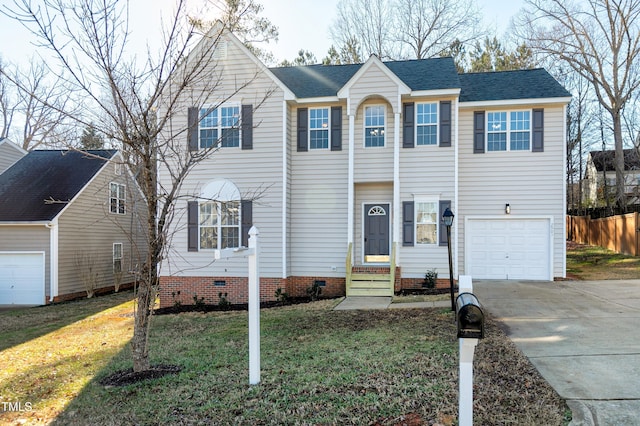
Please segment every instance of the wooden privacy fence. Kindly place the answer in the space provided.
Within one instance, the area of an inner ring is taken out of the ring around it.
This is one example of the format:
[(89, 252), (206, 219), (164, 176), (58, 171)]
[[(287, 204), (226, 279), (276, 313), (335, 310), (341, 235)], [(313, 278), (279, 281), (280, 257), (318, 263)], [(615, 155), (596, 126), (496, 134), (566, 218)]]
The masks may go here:
[(604, 218), (592, 219), (588, 216), (567, 216), (567, 225), (568, 239), (579, 243), (603, 247), (617, 252), (635, 256), (640, 256), (639, 235), (639, 223), (638, 221), (639, 213), (636, 212), (623, 215), (617, 215)]

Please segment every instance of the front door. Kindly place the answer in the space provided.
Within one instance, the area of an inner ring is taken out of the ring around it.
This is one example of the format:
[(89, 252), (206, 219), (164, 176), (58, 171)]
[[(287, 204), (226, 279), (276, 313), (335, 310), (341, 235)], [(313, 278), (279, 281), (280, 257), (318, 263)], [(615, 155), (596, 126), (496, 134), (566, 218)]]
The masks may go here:
[(389, 262), (390, 233), (389, 204), (364, 204), (364, 262)]

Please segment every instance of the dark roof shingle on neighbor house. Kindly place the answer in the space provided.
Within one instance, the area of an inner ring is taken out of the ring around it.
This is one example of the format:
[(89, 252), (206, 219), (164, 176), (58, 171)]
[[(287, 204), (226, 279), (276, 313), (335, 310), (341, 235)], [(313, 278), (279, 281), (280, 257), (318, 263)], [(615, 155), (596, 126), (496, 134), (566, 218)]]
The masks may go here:
[[(614, 163), (615, 157), (615, 150), (608, 150), (604, 151), (591, 151), (590, 154), (592, 161), (597, 171), (599, 172), (603, 171), (606, 165), (606, 171), (614, 171), (615, 169)], [(625, 170), (629, 171), (634, 170), (640, 170), (640, 155), (636, 149), (623, 149)]]
[(53, 220), (75, 196), (79, 193), (104, 165), (106, 161), (115, 156), (116, 150), (91, 150), (86, 153), (72, 150), (36, 150), (29, 153), (0, 175), (0, 222), (39, 221)]
[[(383, 62), (385, 66), (409, 87), (413, 91), (420, 91), (454, 89), (461, 89), (460, 102), (518, 99), (535, 99), (565, 97), (572, 96), (543, 68), (525, 70), (458, 74), (454, 60), (450, 57), (427, 59)], [(334, 65), (319, 65), (269, 68), (271, 72), (299, 98), (307, 98), (336, 96), (338, 92), (364, 64)]]

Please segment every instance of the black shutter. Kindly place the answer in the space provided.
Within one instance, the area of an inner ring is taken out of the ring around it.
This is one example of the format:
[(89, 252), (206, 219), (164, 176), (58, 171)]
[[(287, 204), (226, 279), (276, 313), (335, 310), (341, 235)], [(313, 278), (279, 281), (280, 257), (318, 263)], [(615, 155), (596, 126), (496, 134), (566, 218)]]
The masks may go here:
[(403, 201), (403, 222), (402, 226), (403, 242), (403, 246), (414, 246), (414, 201)]
[(543, 152), (544, 150), (544, 109), (533, 109), (532, 142), (532, 152)]
[(415, 139), (414, 132), (414, 103), (403, 103), (403, 148), (413, 148), (415, 144), (414, 139)]
[(188, 107), (188, 123), (187, 132), (188, 146), (190, 151), (197, 151), (199, 147), (199, 109), (196, 107)]
[(188, 204), (188, 251), (199, 251), (199, 221), (198, 217), (199, 213), (199, 206), (197, 201), (189, 201)]
[(252, 133), (253, 129), (252, 119), (253, 109), (252, 105), (241, 105), (241, 122), (242, 138), (241, 149), (246, 150), (251, 150), (253, 147)]
[(302, 152), (308, 151), (308, 108), (299, 108), (297, 112), (297, 151)]
[(331, 151), (342, 151), (342, 107), (337, 107), (331, 107)]
[(249, 231), (253, 225), (252, 214), (252, 200), (241, 200), (241, 245), (248, 248)]
[(439, 229), (439, 246), (447, 246), (447, 231), (443, 221), (442, 217), (446, 208), (451, 208), (451, 200), (439, 200), (439, 220), (440, 224)]
[(474, 128), (473, 153), (485, 153), (485, 111), (474, 111)]
[(452, 130), (451, 121), (452, 123), (451, 114), (451, 101), (440, 101), (440, 124), (439, 122), (440, 130), (440, 147), (451, 147), (451, 136)]

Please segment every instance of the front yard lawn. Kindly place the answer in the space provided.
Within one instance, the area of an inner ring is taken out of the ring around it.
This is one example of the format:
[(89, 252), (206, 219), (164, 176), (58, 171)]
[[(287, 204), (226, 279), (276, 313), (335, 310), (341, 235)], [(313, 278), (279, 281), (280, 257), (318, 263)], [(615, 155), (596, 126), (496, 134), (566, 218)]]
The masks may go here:
[[(248, 384), (247, 312), (186, 313), (154, 317), (151, 338), (152, 363), (182, 366), (180, 373), (123, 387), (103, 387), (98, 381), (114, 372), (131, 366), (129, 343), (133, 325), (131, 292), (47, 307), (0, 313), (0, 343), (0, 401), (13, 403), (8, 411), (0, 405), (0, 423), (81, 425), (160, 424), (352, 424), (398, 425), (457, 424), (458, 349), (453, 315), (448, 309), (411, 309), (368, 311), (333, 311), (336, 300), (261, 310), (262, 383), (254, 387)], [(566, 425), (567, 406), (492, 321), (487, 322), (488, 336), (476, 349), (474, 391), (476, 424)]]
[(572, 278), (583, 280), (633, 279), (640, 279), (640, 257), (636, 257), (628, 255), (615, 253), (616, 252), (601, 247), (584, 245), (573, 242), (567, 242), (567, 275)]

